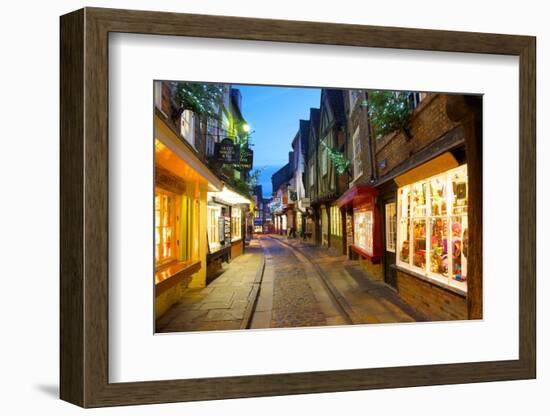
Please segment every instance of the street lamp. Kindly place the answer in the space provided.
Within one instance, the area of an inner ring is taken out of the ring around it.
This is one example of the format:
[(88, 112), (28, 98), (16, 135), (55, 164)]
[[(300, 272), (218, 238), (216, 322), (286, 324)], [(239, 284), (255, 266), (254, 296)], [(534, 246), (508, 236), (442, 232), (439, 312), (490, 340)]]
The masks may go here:
[(242, 130), (246, 133), (248, 133), (250, 131), (250, 127), (247, 123), (243, 123), (242, 128)]

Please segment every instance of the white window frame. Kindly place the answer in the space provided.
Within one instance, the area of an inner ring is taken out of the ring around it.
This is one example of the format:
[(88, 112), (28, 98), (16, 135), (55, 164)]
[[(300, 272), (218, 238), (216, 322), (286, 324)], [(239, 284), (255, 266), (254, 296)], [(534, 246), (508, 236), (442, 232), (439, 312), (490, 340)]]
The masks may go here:
[[(385, 213), (386, 247), (386, 251), (390, 252), (395, 253), (396, 249), (397, 231), (397, 207), (396, 202), (389, 202), (385, 204)], [(391, 220), (395, 217), (395, 221)]]
[(194, 148), (196, 148), (195, 141), (195, 120), (194, 113), (190, 110), (184, 110), (180, 118), (180, 133), (189, 144)]
[(208, 241), (211, 251), (221, 246), (220, 240), (219, 229), (219, 218), (221, 215), (221, 207), (208, 205), (207, 208), (207, 214), (208, 222), (207, 226), (208, 232)]
[(242, 239), (242, 235), (241, 231), (242, 227), (242, 212), (241, 208), (237, 207), (231, 207), (231, 229), (232, 233), (231, 240), (233, 242)]
[[(433, 219), (440, 218), (444, 218), (447, 222), (447, 261), (449, 261), (453, 241), (452, 234), (452, 230), (453, 218), (461, 217), (461, 222), (468, 221), (467, 213), (453, 214), (453, 207), (452, 174), (458, 171), (466, 172), (466, 181), (468, 180), (467, 175), (467, 165), (465, 164), (458, 167), (399, 188), (398, 190), (397, 209), (397, 241), (396, 264), (401, 267), (435, 280), (447, 286), (459, 289), (465, 293), (467, 292), (467, 281), (461, 282), (454, 279), (452, 275), (453, 264), (448, 262), (448, 271), (447, 276), (430, 271), (431, 255), (431, 223)], [(403, 217), (403, 209), (400, 196), (401, 190), (410, 190), (413, 185), (426, 183), (426, 205), (424, 215), (416, 216), (413, 215), (415, 206), (411, 201), (408, 210), (409, 216)], [(431, 180), (441, 176), (446, 176), (446, 204), (447, 210), (445, 215), (441, 215), (433, 216), (431, 212), (431, 190), (429, 184)], [(414, 241), (413, 232), (415, 219), (425, 221), (426, 250), (425, 265), (423, 269), (413, 264), (413, 251)], [(408, 233), (409, 249), (408, 262), (401, 261), (401, 250), (403, 243), (401, 228), (402, 219), (409, 220)], [(462, 229), (461, 242), (464, 231)]]

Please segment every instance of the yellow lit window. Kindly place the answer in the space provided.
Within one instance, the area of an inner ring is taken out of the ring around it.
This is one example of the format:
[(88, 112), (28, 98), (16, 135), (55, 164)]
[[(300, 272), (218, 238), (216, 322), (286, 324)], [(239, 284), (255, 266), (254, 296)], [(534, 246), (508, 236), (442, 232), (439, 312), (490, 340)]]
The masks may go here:
[(216, 206), (208, 206), (207, 210), (208, 214), (208, 240), (210, 245), (210, 249), (213, 250), (220, 246), (220, 231), (219, 227), (221, 212), (221, 208)]
[(242, 209), (233, 207), (231, 210), (231, 223), (232, 241), (235, 241), (241, 239), (241, 210)]
[(331, 206), (330, 208), (331, 222), (331, 234), (335, 236), (342, 236), (341, 217), (340, 209), (336, 206)]
[(448, 285), (467, 290), (468, 221), (467, 213), (468, 201), (468, 181), (466, 164), (446, 172), (403, 187), (398, 190), (397, 253), (397, 264), (423, 274)]
[(176, 196), (169, 192), (157, 188), (155, 195), (155, 261), (157, 266), (161, 265), (176, 259), (177, 245), (176, 228), (176, 224), (178, 217), (176, 213)]

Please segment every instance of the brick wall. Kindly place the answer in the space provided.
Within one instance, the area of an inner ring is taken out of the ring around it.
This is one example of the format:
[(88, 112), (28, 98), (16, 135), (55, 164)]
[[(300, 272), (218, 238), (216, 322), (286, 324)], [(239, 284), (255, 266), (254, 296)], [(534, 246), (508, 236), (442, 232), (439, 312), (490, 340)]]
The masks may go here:
[(398, 291), (403, 300), (423, 315), (430, 320), (463, 320), (468, 319), (467, 302), (465, 297), (440, 287), (436, 285), (401, 271), (397, 271), (397, 285)]
[(373, 263), (372, 261), (361, 256), (359, 256), (359, 265), (370, 275), (368, 276), (378, 281), (384, 281), (384, 276), (382, 263)]
[(383, 176), (411, 156), (424, 148), (458, 125), (458, 123), (451, 121), (446, 114), (446, 103), (445, 96), (440, 94), (429, 94), (415, 110), (411, 121), (410, 138), (402, 131), (391, 133), (376, 140), (376, 161), (378, 177)]

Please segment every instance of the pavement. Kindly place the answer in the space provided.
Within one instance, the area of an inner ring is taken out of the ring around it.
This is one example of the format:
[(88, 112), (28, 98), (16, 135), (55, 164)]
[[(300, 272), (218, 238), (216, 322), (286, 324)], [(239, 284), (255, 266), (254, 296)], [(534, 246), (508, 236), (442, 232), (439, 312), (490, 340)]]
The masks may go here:
[(245, 254), (235, 258), (229, 263), (224, 263), (220, 275), (204, 288), (188, 289), (183, 293), (181, 301), (170, 308), (156, 323), (156, 332), (174, 332), (245, 329), (249, 324), (250, 320), (259, 287), (259, 280), (263, 266), (263, 251), (258, 241), (253, 239), (246, 249)]
[(328, 250), (299, 240), (276, 235), (262, 235), (252, 240), (245, 253), (224, 265), (220, 275), (203, 289), (186, 289), (180, 302), (176, 304), (157, 321), (157, 332), (170, 332), (278, 328), (409, 322), (425, 320), (400, 298), (398, 293), (387, 284), (374, 280), (359, 266), (358, 261), (351, 261), (345, 256), (331, 255)]

